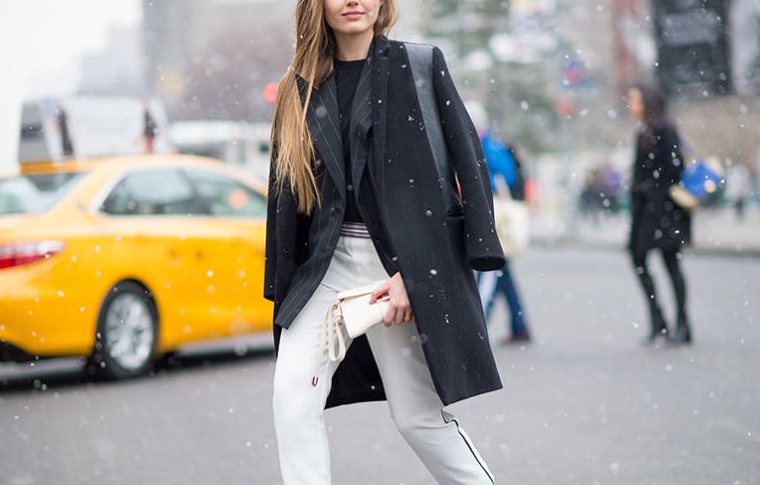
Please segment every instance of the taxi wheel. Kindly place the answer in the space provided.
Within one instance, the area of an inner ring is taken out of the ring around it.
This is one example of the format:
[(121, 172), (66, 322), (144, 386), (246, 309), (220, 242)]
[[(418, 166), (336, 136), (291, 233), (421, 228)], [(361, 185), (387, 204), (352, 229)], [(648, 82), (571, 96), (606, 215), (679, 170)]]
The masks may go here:
[(122, 379), (145, 374), (152, 366), (155, 355), (157, 332), (157, 311), (149, 291), (135, 282), (126, 281), (118, 284), (111, 289), (104, 301), (100, 313), (97, 328), (95, 348), (88, 362), (88, 371), (96, 376), (111, 379)]

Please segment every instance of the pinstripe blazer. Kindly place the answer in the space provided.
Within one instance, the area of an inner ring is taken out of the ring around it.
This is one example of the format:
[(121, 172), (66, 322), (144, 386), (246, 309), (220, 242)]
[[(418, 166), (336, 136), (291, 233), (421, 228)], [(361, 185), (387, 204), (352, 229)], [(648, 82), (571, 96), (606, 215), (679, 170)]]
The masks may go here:
[[(439, 49), (434, 49), (432, 80), (446, 143), (461, 187), (462, 203), (457, 213), (447, 213), (443, 188), (427, 138), (405, 45), (379, 36), (374, 40), (355, 92), (349, 136), (353, 181), (359, 208), (388, 275), (401, 271), (410, 298), (433, 379), (443, 403), (447, 403), (501, 387), (491, 351), (472, 269), (493, 270), (501, 268), (505, 261), (493, 227), (492, 204), (489, 179), (479, 139), (454, 86)], [(271, 179), (267, 229), (265, 296), (275, 302), (275, 339), (289, 326), (316, 289), (327, 270), (338, 239), (347, 195), (338, 105), (334, 79), (332, 75), (318, 90), (314, 90), (307, 110), (307, 120), (317, 154), (316, 167), (322, 203), (309, 218), (296, 213), (294, 197), (287, 188), (276, 194)], [(365, 338), (356, 339), (335, 376), (328, 406), (351, 402), (384, 398), (382, 384)], [(307, 84), (299, 79), (301, 94), (304, 99)]]

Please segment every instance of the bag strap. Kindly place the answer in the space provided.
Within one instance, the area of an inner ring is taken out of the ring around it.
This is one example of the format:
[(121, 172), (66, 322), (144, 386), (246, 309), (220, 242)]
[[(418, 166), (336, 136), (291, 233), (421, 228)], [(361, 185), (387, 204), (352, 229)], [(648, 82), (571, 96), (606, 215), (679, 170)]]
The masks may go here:
[(312, 386), (316, 387), (318, 381), (326, 345), (328, 357), (332, 362), (341, 362), (345, 357), (347, 350), (346, 339), (341, 304), (345, 299), (372, 293), (374, 290), (387, 281), (387, 279), (376, 281), (364, 286), (342, 291), (337, 294), (337, 298), (335, 302), (328, 306), (325, 313), (321, 330), (319, 347), (315, 360), (314, 372), (312, 379)]
[(427, 138), (436, 166), (440, 179), (444, 185), (444, 191), (447, 213), (461, 212), (461, 205), (454, 173), (449, 159), (449, 155), (443, 134), (440, 117), (433, 89), (433, 46), (423, 44), (404, 42), (409, 59)]
[(337, 301), (329, 306), (326, 310), (320, 334), (320, 338), (318, 350), (315, 359), (314, 371), (311, 382), (312, 386), (316, 387), (318, 383), (326, 345), (329, 360), (333, 362), (339, 362), (343, 360), (346, 354), (347, 350), (342, 322), (343, 318), (340, 308), (340, 301)]

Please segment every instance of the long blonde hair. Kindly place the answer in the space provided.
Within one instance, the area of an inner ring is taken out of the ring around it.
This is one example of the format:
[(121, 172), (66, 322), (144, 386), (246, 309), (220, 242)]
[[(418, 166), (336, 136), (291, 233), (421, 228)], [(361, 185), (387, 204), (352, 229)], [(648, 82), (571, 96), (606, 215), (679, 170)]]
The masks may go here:
[[(276, 102), (270, 143), (272, 148), (276, 181), (276, 189), (280, 192), (287, 183), (296, 198), (298, 212), (308, 215), (319, 202), (318, 186), (313, 170), (315, 156), (312, 137), (306, 121), (306, 112), (313, 90), (318, 89), (327, 80), (333, 69), (333, 61), (336, 51), (335, 37), (324, 16), (324, 0), (298, 0), (295, 15), (295, 53), (290, 66), (280, 82)], [(398, 15), (395, 0), (384, 0), (374, 27), (375, 35), (385, 35), (395, 23)], [(296, 77), (301, 76), (308, 84), (305, 102), (301, 103)]]

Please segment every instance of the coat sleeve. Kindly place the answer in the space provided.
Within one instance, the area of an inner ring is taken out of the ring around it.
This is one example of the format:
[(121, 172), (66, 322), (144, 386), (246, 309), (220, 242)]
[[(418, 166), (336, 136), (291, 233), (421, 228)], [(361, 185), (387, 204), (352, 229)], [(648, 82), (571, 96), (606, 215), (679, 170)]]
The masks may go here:
[(276, 188), (276, 182), (274, 164), (276, 157), (273, 150), (270, 166), (267, 199), (266, 238), (265, 255), (264, 284), (264, 298), (274, 302), (275, 296), (277, 265), (276, 219), (278, 199), (278, 194)]
[(471, 268), (480, 271), (496, 270), (502, 268), (506, 261), (496, 234), (493, 215), (493, 201), (489, 174), (481, 143), (476, 130), (469, 116), (450, 75), (442, 52), (436, 46), (433, 50), (433, 85), (447, 147), (460, 187), (464, 213), (465, 242), (468, 262)]

